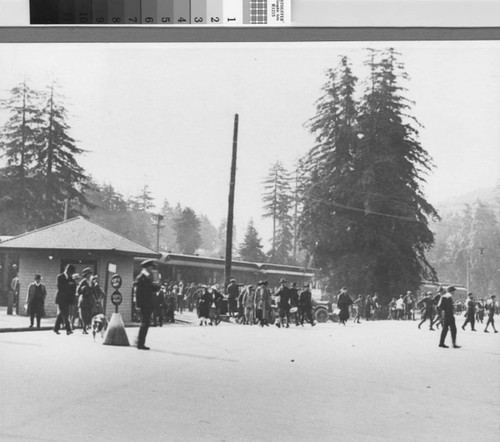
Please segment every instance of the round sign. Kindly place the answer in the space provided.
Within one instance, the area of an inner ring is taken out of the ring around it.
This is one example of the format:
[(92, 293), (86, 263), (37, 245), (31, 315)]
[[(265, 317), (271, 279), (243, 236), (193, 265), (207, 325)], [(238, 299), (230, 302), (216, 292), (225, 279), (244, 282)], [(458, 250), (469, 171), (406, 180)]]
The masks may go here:
[(118, 290), (121, 287), (122, 283), (122, 279), (120, 275), (116, 274), (111, 277), (111, 285), (114, 289)]
[(111, 301), (115, 306), (119, 306), (122, 302), (122, 295), (120, 292), (116, 291), (114, 291), (111, 296)]

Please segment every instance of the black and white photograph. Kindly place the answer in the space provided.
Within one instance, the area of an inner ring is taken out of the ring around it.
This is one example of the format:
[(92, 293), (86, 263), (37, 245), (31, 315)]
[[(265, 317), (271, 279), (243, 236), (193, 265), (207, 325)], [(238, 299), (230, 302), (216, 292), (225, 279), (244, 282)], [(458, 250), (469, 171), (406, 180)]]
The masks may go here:
[(500, 435), (500, 327), (500, 40), (397, 40), (389, 41), (133, 42), (34, 42), (0, 43), (0, 403), (1, 441), (343, 441), (497, 441)]

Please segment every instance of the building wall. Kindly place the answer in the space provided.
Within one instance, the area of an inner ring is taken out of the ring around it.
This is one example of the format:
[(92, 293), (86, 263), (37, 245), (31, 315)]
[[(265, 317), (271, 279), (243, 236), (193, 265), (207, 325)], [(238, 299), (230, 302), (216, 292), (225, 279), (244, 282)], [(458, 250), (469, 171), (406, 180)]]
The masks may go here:
[(106, 279), (106, 270), (110, 263), (116, 265), (116, 272), (122, 277), (123, 283), (119, 291), (123, 297), (123, 301), (118, 310), (125, 322), (131, 321), (132, 303), (133, 269), (133, 257), (109, 253), (93, 254), (84, 251), (50, 252), (21, 252), (19, 258), (20, 302), (21, 307), (26, 299), (28, 286), (33, 280), (36, 273), (41, 274), (47, 290), (47, 297), (45, 303), (46, 315), (50, 317), (57, 315), (57, 307), (55, 303), (55, 298), (57, 289), (56, 278), (61, 270), (62, 261), (72, 261), (79, 267), (86, 266), (77, 262), (82, 261), (96, 261), (97, 267), (98, 281), (103, 291), (107, 292), (106, 303), (106, 315), (109, 319), (115, 308), (110, 299), (113, 289), (108, 281), (115, 272), (108, 272), (108, 279)]

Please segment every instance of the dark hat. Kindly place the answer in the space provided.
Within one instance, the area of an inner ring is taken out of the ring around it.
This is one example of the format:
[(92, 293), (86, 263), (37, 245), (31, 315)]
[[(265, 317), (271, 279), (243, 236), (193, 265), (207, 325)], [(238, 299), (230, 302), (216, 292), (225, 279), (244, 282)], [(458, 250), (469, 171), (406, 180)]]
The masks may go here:
[(282, 283), (286, 283), (287, 282), (286, 279), (282, 278), (279, 280), (280, 285)]
[(81, 275), (85, 277), (86, 276), (92, 273), (93, 273), (91, 269), (89, 267), (82, 269)]
[(474, 293), (470, 292), (466, 295), (470, 297), (471, 296), (473, 296), (473, 294)]
[(456, 288), (454, 286), (450, 286), (447, 288), (447, 292), (452, 293), (456, 291)]
[(298, 284), (295, 282), (296, 281), (292, 282), (292, 286), (296, 286)]
[(440, 288), (439, 286), (438, 293), (444, 293), (446, 290), (441, 286)]
[(145, 268), (151, 266), (155, 266), (156, 264), (156, 260), (152, 259), (147, 259), (149, 260), (146, 260), (141, 263), (141, 267)]
[(41, 279), (41, 275), (39, 274), (35, 274), (34, 277), (35, 281), (37, 279)]

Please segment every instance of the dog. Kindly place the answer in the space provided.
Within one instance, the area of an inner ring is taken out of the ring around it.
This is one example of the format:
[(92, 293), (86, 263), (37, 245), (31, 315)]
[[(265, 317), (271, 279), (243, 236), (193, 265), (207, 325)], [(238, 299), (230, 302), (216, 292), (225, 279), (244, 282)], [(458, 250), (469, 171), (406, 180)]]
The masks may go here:
[(105, 315), (103, 314), (96, 314), (92, 319), (91, 323), (92, 333), (94, 341), (95, 341), (95, 337), (97, 333), (101, 332), (101, 337), (104, 338), (104, 333), (106, 332), (108, 325), (108, 321)]

